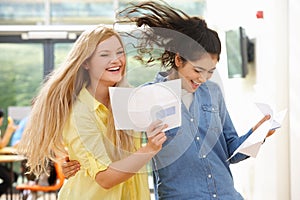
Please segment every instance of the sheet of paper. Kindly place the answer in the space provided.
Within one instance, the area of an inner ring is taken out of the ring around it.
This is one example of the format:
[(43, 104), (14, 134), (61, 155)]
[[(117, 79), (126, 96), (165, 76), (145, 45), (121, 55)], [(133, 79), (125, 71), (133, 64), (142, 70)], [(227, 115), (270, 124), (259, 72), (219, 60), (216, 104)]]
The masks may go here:
[(287, 110), (288, 109), (285, 109), (279, 112), (274, 114), (274, 112), (270, 105), (263, 103), (255, 103), (256, 105), (262, 113), (264, 115), (270, 114), (271, 116), (271, 117), (270, 121), (272, 122), (270, 130), (271, 129), (276, 129), (281, 127), (281, 124), (286, 114)]
[(164, 123), (168, 124), (167, 130), (177, 127), (181, 125), (181, 81), (178, 79), (170, 81), (142, 86), (135, 88), (131, 88), (111, 87), (109, 88), (111, 104), (114, 117), (115, 126), (116, 130), (126, 130), (145, 131), (152, 122), (158, 119), (162, 120)]
[(242, 153), (244, 154), (255, 158), (257, 155), (265, 137), (269, 130), (271, 126), (271, 123), (268, 121), (264, 123), (259, 127), (242, 143), (235, 151), (229, 159), (230, 159), (235, 155), (238, 153)]
[(270, 105), (263, 103), (256, 103), (256, 105), (263, 115), (268, 115), (268, 114), (272, 117), (267, 121), (265, 122), (252, 133), (236, 150), (231, 156), (228, 160), (232, 158), (235, 154), (239, 153), (239, 152), (244, 154), (255, 158), (256, 157), (263, 142), (269, 130), (276, 129), (281, 127), (281, 124), (286, 114), (287, 110), (288, 109), (285, 109), (279, 112), (274, 114), (274, 112)]

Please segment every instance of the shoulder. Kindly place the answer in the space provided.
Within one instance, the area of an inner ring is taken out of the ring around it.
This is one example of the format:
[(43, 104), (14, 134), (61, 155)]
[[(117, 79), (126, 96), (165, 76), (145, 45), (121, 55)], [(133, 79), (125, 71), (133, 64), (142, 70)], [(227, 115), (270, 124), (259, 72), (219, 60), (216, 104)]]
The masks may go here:
[(94, 111), (98, 108), (100, 104), (89, 92), (85, 87), (83, 87), (80, 92), (76, 100), (73, 105), (73, 110), (72, 108), (73, 113), (77, 112), (84, 115), (89, 114)]
[(204, 99), (206, 99), (208, 101), (217, 101), (215, 102), (223, 101), (224, 99), (223, 93), (218, 84), (212, 81), (208, 81), (204, 83), (197, 89), (196, 94), (196, 95), (205, 101)]
[(208, 90), (210, 92), (216, 92), (220, 93), (218, 92), (222, 93), (221, 92), (220, 86), (216, 83), (212, 81), (209, 80), (207, 81), (204, 83), (203, 82), (199, 88), (199, 90)]
[(168, 77), (169, 73), (165, 71), (160, 71), (162, 72), (158, 72), (155, 77), (154, 82), (155, 83), (160, 82), (164, 82), (168, 80)]
[(206, 87), (215, 88), (220, 88), (218, 84), (215, 82), (209, 80), (204, 83), (204, 84), (208, 86)]

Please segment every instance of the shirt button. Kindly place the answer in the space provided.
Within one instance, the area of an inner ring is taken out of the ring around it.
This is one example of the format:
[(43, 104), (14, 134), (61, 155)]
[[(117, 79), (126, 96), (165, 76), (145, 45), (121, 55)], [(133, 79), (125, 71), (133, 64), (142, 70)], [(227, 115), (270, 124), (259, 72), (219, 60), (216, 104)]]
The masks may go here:
[(192, 118), (189, 120), (192, 122), (195, 120)]
[(213, 176), (210, 174), (209, 173), (208, 178), (211, 178)]
[(215, 194), (213, 194), (213, 198), (216, 198), (218, 196)]
[(200, 138), (198, 137), (195, 138), (198, 140), (200, 140)]

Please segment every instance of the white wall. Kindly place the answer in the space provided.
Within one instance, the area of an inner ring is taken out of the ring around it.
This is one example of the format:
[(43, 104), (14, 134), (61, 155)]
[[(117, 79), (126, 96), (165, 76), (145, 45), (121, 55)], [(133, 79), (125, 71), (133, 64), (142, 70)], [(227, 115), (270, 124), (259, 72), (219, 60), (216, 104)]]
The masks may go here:
[(289, 29), (288, 38), (289, 36), (289, 46), (288, 50), (289, 54), (288, 58), (289, 64), (289, 97), (290, 122), (289, 120), (290, 128), (290, 158), (291, 168), (290, 172), (291, 184), (291, 199), (296, 200), (300, 199), (300, 188), (299, 190), (300, 182), (300, 158), (299, 154), (300, 144), (300, 125), (299, 121), (300, 113), (300, 103), (299, 105), (300, 97), (299, 91), (300, 79), (300, 60), (299, 56), (300, 48), (300, 26), (299, 22), (300, 16), (300, 2), (297, 0), (289, 0), (289, 15), (289, 19), (288, 23)]
[[(300, 52), (299, 41), (300, 34), (297, 22), (300, 16), (299, 7), (300, 3), (295, 0), (290, 1), (282, 0), (265, 1), (255, 0), (208, 0), (208, 10), (206, 18), (209, 26), (218, 30), (223, 40), (223, 47), (225, 46), (223, 32), (229, 29), (241, 26), (245, 28), (248, 35), (256, 40), (256, 60), (254, 65), (250, 67), (250, 74), (244, 79), (227, 79), (226, 51), (222, 52), (221, 62), (219, 63), (218, 70), (223, 84), (227, 105), (236, 128), (240, 134), (244, 134), (257, 120), (261, 118), (253, 103), (257, 101), (263, 101), (272, 105), (277, 112), (287, 107), (289, 109), (281, 128), (272, 137), (268, 138), (266, 142), (261, 148), (258, 156), (231, 166), (233, 173), (236, 187), (244, 196), (247, 199), (263, 200), (268, 199), (276, 200), (289, 199), (295, 200), (300, 198), (300, 190), (296, 187), (300, 185), (300, 170), (295, 170), (300, 168), (300, 156), (296, 157), (300, 147), (299, 120), (299, 94), (297, 87), (300, 81), (299, 75), (300, 61), (299, 57), (296, 52)], [(256, 19), (256, 13), (259, 9), (264, 12), (264, 19)]]

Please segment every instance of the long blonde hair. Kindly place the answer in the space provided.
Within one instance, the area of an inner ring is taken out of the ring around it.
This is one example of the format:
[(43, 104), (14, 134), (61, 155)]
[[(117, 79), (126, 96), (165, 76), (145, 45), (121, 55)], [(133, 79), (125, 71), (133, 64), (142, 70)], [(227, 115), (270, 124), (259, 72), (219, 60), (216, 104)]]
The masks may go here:
[[(29, 120), (18, 148), (19, 153), (27, 156), (27, 164), (29, 168), (29, 172), (38, 175), (45, 171), (49, 161), (57, 161), (57, 158), (61, 158), (67, 154), (63, 141), (62, 134), (64, 126), (68, 119), (74, 103), (79, 93), (84, 86), (90, 83), (89, 75), (82, 65), (94, 52), (98, 44), (112, 36), (117, 36), (121, 43), (121, 39), (116, 31), (110, 28), (104, 27), (100, 25), (91, 30), (84, 31), (74, 44), (63, 65), (56, 69), (48, 76), (34, 102)], [(129, 151), (132, 151), (132, 139), (130, 134), (123, 134), (114, 130), (113, 116), (109, 116), (108, 131), (108, 137), (115, 145)], [(108, 153), (113, 159), (120, 158), (112, 153)]]

